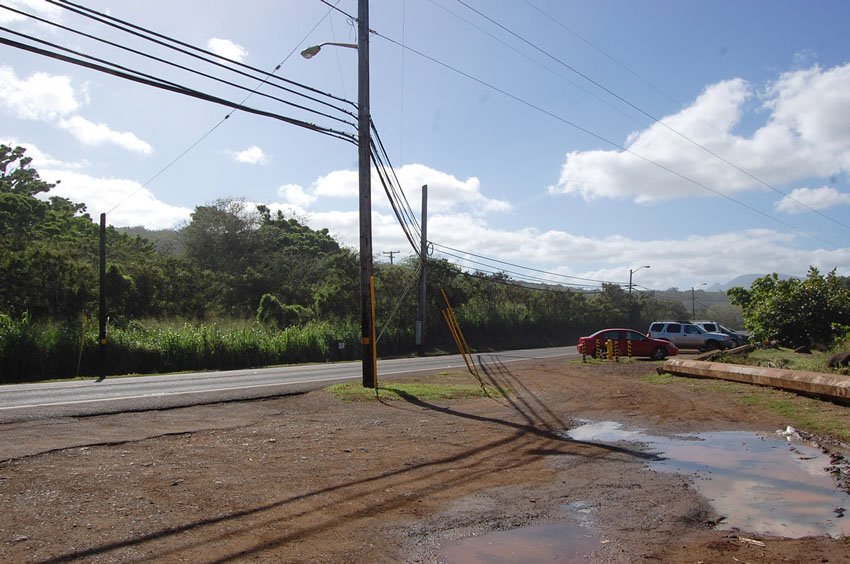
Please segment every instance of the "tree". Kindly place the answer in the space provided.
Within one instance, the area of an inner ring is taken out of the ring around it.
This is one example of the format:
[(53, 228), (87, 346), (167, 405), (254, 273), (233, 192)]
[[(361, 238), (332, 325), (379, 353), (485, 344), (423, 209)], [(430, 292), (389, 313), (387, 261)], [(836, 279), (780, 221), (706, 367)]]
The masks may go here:
[(775, 341), (788, 346), (813, 346), (830, 347), (837, 337), (844, 334), (844, 328), (850, 324), (850, 292), (844, 284), (844, 280), (832, 271), (824, 278), (815, 267), (811, 267), (805, 280), (796, 279), (780, 280), (776, 273), (755, 280), (749, 290), (739, 287), (730, 289), (727, 293), (732, 303), (742, 307), (745, 326), (756, 341)]

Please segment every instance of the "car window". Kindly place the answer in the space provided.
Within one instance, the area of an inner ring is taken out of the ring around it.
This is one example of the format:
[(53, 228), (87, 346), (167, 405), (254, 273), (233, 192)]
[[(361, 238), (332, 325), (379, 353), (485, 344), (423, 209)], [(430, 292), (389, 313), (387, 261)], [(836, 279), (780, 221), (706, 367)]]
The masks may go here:
[(672, 333), (680, 333), (681, 331), (681, 325), (676, 323), (672, 323), (667, 325), (667, 332)]
[(621, 338), (620, 336), (620, 332), (616, 331), (607, 331), (605, 335), (605, 339), (615, 340), (619, 340)]
[(663, 323), (653, 323), (650, 328), (650, 332), (659, 332), (663, 331), (664, 325)]
[(705, 329), (705, 330), (710, 332), (714, 332), (718, 331), (717, 327), (712, 323), (706, 323), (701, 326)]
[(639, 333), (633, 332), (629, 332), (625, 335), (627, 339), (633, 341), (639, 341), (646, 340), (645, 336)]
[(694, 325), (684, 325), (685, 331), (683, 331), (687, 334), (702, 334), (703, 332), (700, 328)]

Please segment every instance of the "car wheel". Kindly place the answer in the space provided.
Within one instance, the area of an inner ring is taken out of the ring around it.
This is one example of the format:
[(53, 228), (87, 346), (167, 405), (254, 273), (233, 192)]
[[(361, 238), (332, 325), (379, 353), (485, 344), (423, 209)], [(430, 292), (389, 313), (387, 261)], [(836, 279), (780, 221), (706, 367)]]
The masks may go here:
[(651, 358), (654, 360), (663, 360), (667, 357), (667, 353), (664, 347), (658, 346), (652, 351)]
[(702, 350), (709, 351), (709, 350), (722, 349), (721, 345), (718, 341), (713, 339), (708, 339), (705, 343)]

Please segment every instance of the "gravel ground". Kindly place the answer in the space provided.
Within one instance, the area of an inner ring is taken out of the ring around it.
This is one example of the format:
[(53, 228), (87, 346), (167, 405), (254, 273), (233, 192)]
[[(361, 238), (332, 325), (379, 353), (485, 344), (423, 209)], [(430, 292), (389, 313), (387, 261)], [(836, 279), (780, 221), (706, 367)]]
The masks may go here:
[[(482, 367), (481, 379), (511, 392), (481, 399), (425, 401), (417, 398), (347, 403), (322, 390), (280, 398), (148, 412), (15, 423), (0, 426), (0, 558), (5, 562), (241, 561), (280, 562), (442, 562), (456, 541), (531, 525), (560, 524), (586, 529), (592, 547), (577, 562), (850, 562), (850, 542), (827, 537), (784, 539), (715, 528), (723, 519), (694, 488), (688, 476), (651, 471), (646, 464), (653, 457), (636, 445), (605, 446), (569, 439), (564, 432), (585, 420), (616, 421), (660, 434), (733, 430), (773, 433), (787, 424), (779, 416), (735, 403), (732, 397), (697, 391), (680, 382), (663, 385), (649, 383), (642, 377), (655, 371), (656, 362), (580, 364), (559, 359)], [(478, 383), (472, 375), (454, 372), (413, 376), (405, 379), (440, 383)], [(507, 561), (530, 561), (526, 558), (505, 556)]]

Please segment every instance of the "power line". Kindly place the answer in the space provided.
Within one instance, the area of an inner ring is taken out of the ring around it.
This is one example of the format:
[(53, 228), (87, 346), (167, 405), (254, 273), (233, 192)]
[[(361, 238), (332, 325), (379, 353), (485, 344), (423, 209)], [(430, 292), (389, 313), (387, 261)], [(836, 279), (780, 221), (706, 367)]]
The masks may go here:
[[(527, 284), (513, 283), (508, 280), (500, 278), (495, 278), (481, 274), (466, 272), (456, 265), (451, 265), (452, 268), (438, 262), (433, 263), (429, 263), (429, 268), (437, 268), (444, 271), (448, 271), (461, 276), (472, 278), (492, 283), (516, 288), (525, 290), (560, 294), (572, 292), (574, 290), (566, 286), (550, 285), (543, 285), (543, 287)], [(590, 292), (581, 290), (585, 292)]]
[[(271, 112), (250, 107), (222, 98), (167, 81), (148, 78), (141, 73), (126, 72), (109, 68), (105, 66), (78, 59), (5, 38), (0, 37), (0, 43), (19, 49), (80, 66), (146, 85), (233, 108), (249, 113), (272, 118), (283, 122), (347, 141), (356, 145), (357, 141), (354, 135)], [(0, 30), (11, 31), (1, 27)]]
[[(46, 20), (34, 15), (0, 5), (0, 7), (32, 18), (36, 20), (114, 47), (212, 80), (250, 93), (259, 95), (285, 104), (298, 109), (324, 117), (354, 127), (354, 124), (343, 119), (269, 94), (260, 93), (253, 89), (188, 67), (123, 45), (118, 44), (72, 28)], [(94, 58), (81, 53), (35, 37), (2, 27), (4, 31), (68, 52), (106, 63), (103, 59)], [(331, 107), (352, 117), (356, 117), (354, 113), (332, 105), (318, 99), (307, 96), (311, 100)], [(302, 94), (275, 84), (276, 87), (301, 96)], [(127, 68), (115, 65), (118, 68)], [(269, 79), (265, 78), (263, 83)]]
[[(441, 254), (455, 258), (464, 262), (482, 266), (488, 269), (486, 272), (490, 274), (511, 274), (519, 278), (518, 279), (533, 283), (538, 283), (555, 286), (586, 287), (597, 287), (597, 285), (573, 283), (569, 284), (560, 284), (549, 279), (543, 278), (501, 268), (498, 269), (490, 264), (470, 259), (468, 257), (459, 255), (446, 251), (439, 251)], [(526, 268), (519, 265), (518, 268)], [(502, 261), (493, 261), (497, 263)]]
[[(685, 104), (678, 100), (626, 65), (578, 33), (550, 14), (534, 4), (529, 0), (524, 0), (525, 3), (556, 24), (631, 74), (672, 102), (682, 109), (686, 108)], [(761, 155), (750, 150), (745, 146), (741, 146), (740, 148), (789, 180), (794, 180), (776, 166), (764, 159)], [(809, 207), (788, 195), (780, 191), (781, 194), (816, 213), (821, 213), (818, 211)], [(701, 118), (701, 122), (719, 133), (724, 133), (711, 123)], [(829, 220), (836, 221), (834, 218), (824, 215)], [(846, 227), (843, 223), (837, 222)]]
[(403, 44), (379, 32), (373, 30), (370, 32), (389, 42), (418, 55), (432, 62), (539, 112), (563, 123), (635, 157), (664, 171), (674, 175), (698, 187), (716, 194), (742, 207), (804, 235), (821, 241), (836, 248), (841, 248), (837, 244), (811, 233), (805, 231), (788, 222), (773, 216), (690, 177), (671, 168), (633, 151), (622, 145), (575, 123), (567, 119), (507, 91), (424, 53), (416, 49)]
[[(259, 77), (234, 69), (233, 66), (245, 69), (324, 97), (356, 107), (355, 103), (351, 101), (286, 78), (270, 74), (263, 70), (217, 54), (210, 51), (110, 15), (101, 13), (89, 8), (71, 2), (67, 0), (44, 0), (50, 3), (85, 17), (132, 35), (226, 70), (255, 80)], [(310, 97), (305, 94), (294, 91), (287, 90), (296, 95)], [(226, 65), (210, 58), (218, 59), (228, 62), (231, 66)], [(329, 104), (313, 98), (309, 98), (320, 103)], [(167, 42), (175, 44), (170, 46)]]
[(850, 225), (841, 222), (789, 196), (771, 184), (765, 181), (685, 134), (670, 126), (661, 120), (593, 78), (521, 36), (504, 25), (470, 5), (463, 0), (455, 0), (459, 3), (539, 52), (550, 58), (622, 102), (649, 118), (671, 132), (694, 145), (753, 180), (790, 199), (796, 203), (825, 218), (841, 226), (850, 229)]
[(587, 282), (592, 282), (598, 284), (617, 284), (617, 283), (609, 281), (585, 278), (546, 271), (516, 264), (480, 255), (467, 251), (458, 249), (437, 243), (432, 243), (434, 247), (448, 249), (452, 251), (462, 253), (493, 262), (544, 274), (558, 277)]

